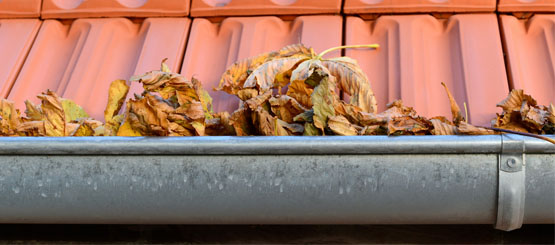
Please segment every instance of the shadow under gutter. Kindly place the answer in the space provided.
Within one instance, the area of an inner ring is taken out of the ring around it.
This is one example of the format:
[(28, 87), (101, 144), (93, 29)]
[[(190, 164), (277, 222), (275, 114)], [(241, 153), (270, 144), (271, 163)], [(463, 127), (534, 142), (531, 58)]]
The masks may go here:
[(555, 146), (545, 141), (513, 135), (491, 135), (487, 136), (406, 136), (242, 137), (69, 137), (63, 138), (33, 137), (0, 138), (0, 223), (129, 224), (494, 224), (496, 229), (513, 230), (524, 224), (555, 224)]

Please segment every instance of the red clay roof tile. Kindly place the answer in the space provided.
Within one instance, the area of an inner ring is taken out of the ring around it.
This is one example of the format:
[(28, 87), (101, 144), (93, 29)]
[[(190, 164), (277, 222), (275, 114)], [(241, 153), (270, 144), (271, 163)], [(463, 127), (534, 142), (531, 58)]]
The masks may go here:
[(555, 0), (499, 0), (498, 7), (498, 12), (551, 12), (551, 13), (555, 12)]
[(379, 13), (418, 13), (441, 12), (493, 12), (496, 8), (496, 0), (345, 0), (344, 12), (348, 14)]
[(347, 50), (346, 55), (356, 59), (368, 76), (377, 98), (380, 110), (384, 110), (386, 103), (402, 98), (406, 105), (414, 107), (421, 115), (428, 116), (444, 115), (450, 118), (450, 108), (446, 94), (440, 83), (445, 82), (462, 108), (463, 102), (468, 104), (469, 118), (471, 122), (480, 125), (488, 125), (497, 110), (495, 104), (507, 96), (508, 88), (500, 37), (496, 16), (492, 14), (474, 14), (470, 15), (454, 15), (448, 20), (440, 20), (428, 15), (383, 16), (374, 21), (365, 21), (357, 17), (348, 17), (346, 27), (346, 44), (378, 43), (382, 46), (378, 51), (356, 50)]
[(118, 17), (122, 16), (137, 17), (177, 16), (187, 16), (189, 12), (189, 0), (43, 0), (42, 13), (42, 18), (73, 18), (96, 17)]
[(41, 21), (34, 19), (5, 19), (0, 21), (0, 54), (2, 54), (2, 64), (0, 67), (0, 95), (3, 99), (7, 96), (23, 64), (41, 24)]
[(340, 13), (341, 7), (341, 0), (192, 0), (191, 13), (191, 17), (214, 16), (240, 16), (263, 15), (276, 15), (309, 14), (323, 14)]
[(41, 0), (0, 0), (0, 18), (11, 18), (18, 17), (16, 18), (25, 17), (39, 17), (41, 8)]
[(520, 20), (513, 16), (501, 15), (500, 18), (503, 30), (508, 66), (509, 77), (513, 87), (517, 89), (524, 89), (525, 92), (531, 94), (540, 104), (547, 105), (550, 103), (555, 103), (555, 15), (536, 15), (528, 20)]
[[(161, 60), (169, 57), (168, 65), (176, 71), (179, 67), (188, 32), (190, 21), (186, 18), (150, 18), (141, 23), (135, 23), (123, 18), (112, 18), (108, 19), (79, 19), (71, 23), (64, 23), (54, 20), (45, 20), (40, 30), (32, 49), (8, 98), (14, 100), (18, 108), (24, 108), (23, 101), (28, 98), (37, 103), (36, 95), (48, 89), (55, 91), (60, 95), (74, 100), (83, 107), (93, 118), (102, 119), (107, 99), (107, 93), (110, 82), (116, 79), (126, 79), (135, 74), (140, 74), (150, 70), (159, 69)], [(135, 84), (134, 92), (138, 89)]]

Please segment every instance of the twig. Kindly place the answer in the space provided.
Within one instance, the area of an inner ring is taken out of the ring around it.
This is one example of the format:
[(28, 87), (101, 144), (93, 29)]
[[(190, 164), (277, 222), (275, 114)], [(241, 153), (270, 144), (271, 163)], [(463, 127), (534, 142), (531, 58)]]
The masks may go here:
[(555, 144), (555, 140), (541, 135), (529, 133), (522, 132), (505, 129), (498, 128), (492, 127), (482, 127), (484, 128), (500, 132), (516, 134), (535, 138), (544, 140), (549, 142), (553, 144)]

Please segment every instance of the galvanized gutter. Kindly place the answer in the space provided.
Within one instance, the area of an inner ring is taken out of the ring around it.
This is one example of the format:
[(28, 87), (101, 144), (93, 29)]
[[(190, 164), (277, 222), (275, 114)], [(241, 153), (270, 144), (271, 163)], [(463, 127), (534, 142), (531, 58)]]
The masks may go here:
[(212, 224), (495, 224), (496, 228), (506, 230), (518, 229), (521, 224), (555, 224), (555, 146), (545, 141), (512, 135), (493, 136), (445, 136), (265, 137), (142, 137), (0, 138), (0, 223), (7, 223)]

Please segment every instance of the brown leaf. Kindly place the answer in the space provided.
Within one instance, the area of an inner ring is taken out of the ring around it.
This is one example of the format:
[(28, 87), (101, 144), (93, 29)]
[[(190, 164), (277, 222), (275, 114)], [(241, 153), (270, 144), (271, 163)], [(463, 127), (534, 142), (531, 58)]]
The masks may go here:
[(43, 113), (45, 132), (45, 136), (68, 136), (72, 131), (70, 127), (66, 127), (66, 123), (69, 123), (69, 120), (66, 120), (65, 114), (59, 97), (52, 91), (49, 90), (41, 95), (37, 96), (42, 101), (41, 106)]
[(314, 89), (303, 81), (297, 80), (291, 83), (288, 88), (286, 95), (292, 97), (302, 105), (307, 108), (308, 108), (312, 107), (311, 94), (312, 94)]
[(431, 123), (425, 119), (421, 117), (417, 117), (415, 118), (407, 116), (399, 117), (393, 118), (388, 121), (387, 125), (388, 131), (388, 135), (423, 135), (430, 132), (429, 131), (431, 128)]
[(497, 104), (497, 106), (502, 108), (506, 112), (516, 111), (520, 110), (522, 105), (523, 101), (527, 100), (529, 105), (533, 106), (537, 105), (537, 102), (530, 95), (524, 94), (524, 91), (519, 89), (513, 89), (510, 93), (506, 99)]
[(219, 86), (216, 90), (224, 91), (230, 94), (234, 94), (243, 89), (245, 81), (250, 74), (259, 66), (271, 60), (281, 58), (296, 56), (307, 56), (312, 54), (312, 51), (301, 44), (293, 44), (295, 45), (290, 45), (283, 48), (278, 51), (269, 52), (237, 62), (228, 68), (222, 76)]
[(365, 126), (360, 132), (361, 135), (387, 135), (387, 128), (383, 126), (379, 125), (373, 125), (369, 126)]
[(243, 89), (238, 91), (237, 94), (237, 98), (238, 96), (240, 100), (245, 101), (246, 101), (259, 95), (258, 90), (254, 89), (247, 88), (249, 89)]
[(329, 71), (332, 76), (336, 77), (340, 89), (350, 95), (351, 99), (350, 103), (360, 107), (364, 112), (377, 113), (377, 101), (371, 87), (367, 77), (362, 71), (355, 60), (347, 57), (339, 57), (341, 58), (327, 59), (322, 61), (323, 65), (328, 68)]
[(293, 123), (294, 117), (308, 110), (291, 97), (284, 95), (277, 98), (272, 97), (268, 100), (271, 106), (271, 111), (280, 119), (288, 123)]
[(270, 90), (266, 91), (264, 93), (245, 101), (246, 106), (251, 110), (255, 110), (262, 105), (268, 101), (272, 95), (272, 91)]
[(328, 124), (329, 129), (338, 135), (349, 136), (359, 135), (359, 130), (363, 129), (361, 128), (357, 129), (357, 126), (352, 125), (347, 118), (344, 117), (340, 115), (335, 115), (337, 116), (333, 116), (329, 117)]
[(248, 77), (244, 83), (243, 88), (257, 88), (260, 92), (264, 92), (273, 88), (278, 87), (279, 84), (276, 84), (275, 81), (276, 75), (285, 71), (289, 69), (293, 66), (298, 62), (306, 58), (304, 57), (290, 57), (271, 60), (257, 67)]
[(253, 120), (253, 124), (257, 127), (259, 135), (272, 136), (276, 135), (275, 126), (276, 128), (276, 118), (269, 114), (269, 112), (264, 109), (260, 107), (259, 107), (253, 112), (252, 116)]
[(231, 116), (230, 116), (228, 112), (222, 112), (215, 114), (213, 119), (206, 120), (206, 135), (216, 136), (229, 135), (236, 135), (235, 130), (231, 124), (230, 123)]
[(452, 115), (452, 119), (455, 125), (458, 125), (460, 121), (464, 121), (465, 120), (457, 103), (447, 86), (442, 82), (441, 84), (445, 89), (450, 102), (450, 104)]
[(17, 130), (21, 135), (28, 136), (45, 136), (46, 134), (44, 125), (44, 121), (28, 121), (22, 123), (18, 126)]
[(304, 131), (304, 126), (300, 124), (292, 123), (288, 123), (277, 118), (275, 120), (275, 135), (278, 136), (285, 136), (302, 135)]
[(492, 130), (486, 129), (481, 127), (477, 127), (467, 123), (465, 121), (461, 121), (457, 128), (457, 132), (460, 134), (467, 135), (489, 135), (496, 134), (496, 132)]
[(457, 133), (457, 127), (439, 119), (431, 119), (430, 122), (432, 123), (433, 129), (431, 132), (434, 135), (456, 135)]
[(254, 127), (251, 124), (252, 121), (251, 114), (247, 108), (243, 107), (237, 109), (231, 116), (230, 120), (230, 124), (234, 127), (237, 136), (243, 136), (256, 135)]

